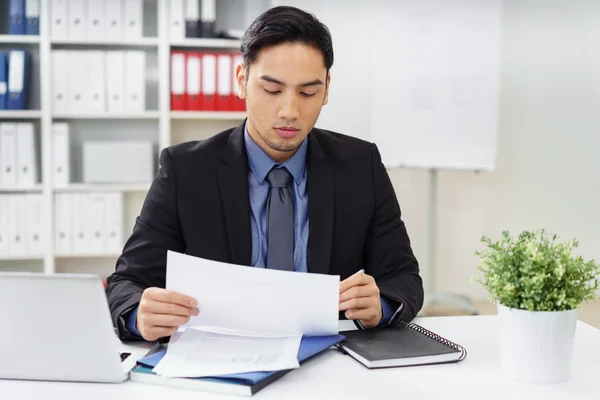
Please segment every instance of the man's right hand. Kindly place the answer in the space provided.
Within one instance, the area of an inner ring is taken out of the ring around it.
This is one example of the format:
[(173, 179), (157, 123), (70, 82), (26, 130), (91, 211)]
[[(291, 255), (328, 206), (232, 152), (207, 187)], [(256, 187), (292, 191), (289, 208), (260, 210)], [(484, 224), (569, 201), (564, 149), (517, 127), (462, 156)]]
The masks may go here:
[(144, 291), (138, 307), (136, 322), (136, 327), (146, 341), (155, 341), (162, 337), (170, 336), (176, 332), (179, 326), (188, 322), (191, 316), (196, 316), (200, 313), (197, 307), (198, 303), (195, 299), (169, 290), (155, 287), (151, 287)]

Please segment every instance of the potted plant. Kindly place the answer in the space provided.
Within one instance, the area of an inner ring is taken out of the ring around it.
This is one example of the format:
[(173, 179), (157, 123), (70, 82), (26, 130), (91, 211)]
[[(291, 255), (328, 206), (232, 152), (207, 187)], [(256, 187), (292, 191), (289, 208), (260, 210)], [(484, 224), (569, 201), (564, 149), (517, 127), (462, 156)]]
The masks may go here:
[(476, 252), (480, 259), (478, 270), (483, 273), (483, 278), (473, 279), (486, 288), (492, 301), (497, 303), (498, 313), (501, 370), (507, 376), (516, 380), (533, 383), (555, 383), (569, 379), (573, 344), (577, 319), (577, 310), (583, 301), (597, 298), (599, 266), (593, 261), (584, 261), (582, 257), (574, 255), (573, 250), (578, 247), (578, 241), (561, 242), (558, 237), (543, 230), (534, 232), (525, 231), (515, 238), (505, 231), (496, 243), (484, 236), (481, 240), (487, 247)]

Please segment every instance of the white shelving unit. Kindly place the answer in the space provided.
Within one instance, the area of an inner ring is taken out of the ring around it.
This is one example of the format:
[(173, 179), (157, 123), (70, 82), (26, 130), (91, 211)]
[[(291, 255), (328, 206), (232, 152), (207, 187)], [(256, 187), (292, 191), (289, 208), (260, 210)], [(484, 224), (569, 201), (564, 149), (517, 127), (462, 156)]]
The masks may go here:
[[(67, 187), (55, 187), (52, 181), (52, 122), (61, 121), (72, 123), (78, 140), (86, 139), (89, 132), (96, 136), (105, 133), (107, 138), (114, 139), (118, 136), (111, 132), (115, 126), (122, 126), (127, 135), (123, 139), (138, 138), (141, 134), (151, 138), (156, 142), (157, 158), (163, 148), (183, 141), (205, 139), (223, 130), (240, 124), (246, 116), (245, 112), (172, 112), (170, 108), (170, 49), (221, 49), (225, 51), (239, 50), (240, 41), (225, 39), (183, 39), (171, 41), (169, 37), (169, 0), (144, 0), (144, 6), (155, 10), (154, 17), (144, 14), (144, 24), (154, 24), (148, 31), (145, 26), (144, 32), (155, 32), (151, 36), (132, 41), (91, 41), (75, 38), (64, 40), (51, 39), (49, 12), (52, 0), (40, 1), (40, 36), (0, 35), (0, 51), (22, 46), (36, 55), (32, 59), (32, 79), (30, 83), (32, 95), (30, 105), (36, 110), (14, 111), (0, 111), (0, 122), (11, 121), (34, 121), (40, 142), (39, 163), (41, 167), (41, 183), (31, 188), (16, 188), (0, 189), (0, 196), (11, 193), (42, 193), (44, 200), (44, 213), (43, 217), (45, 242), (43, 255), (0, 258), (0, 271), (42, 271), (46, 273), (65, 272), (92, 272), (104, 277), (113, 271), (118, 253), (79, 253), (59, 254), (54, 251), (54, 194), (59, 193), (113, 192), (118, 191), (123, 193), (123, 240), (128, 239), (150, 184), (109, 184), (105, 185), (73, 183)], [(112, 50), (126, 50), (130, 48), (142, 50), (156, 56), (156, 65), (148, 66), (147, 91), (151, 92), (153, 109), (138, 113), (56, 113), (52, 111), (51, 79), (51, 54), (56, 49), (79, 50), (93, 49)], [(243, 29), (260, 13), (278, 2), (273, 0), (260, 0), (249, 2), (238, 0), (230, 0), (217, 5), (232, 8), (227, 14), (228, 23), (244, 24)]]

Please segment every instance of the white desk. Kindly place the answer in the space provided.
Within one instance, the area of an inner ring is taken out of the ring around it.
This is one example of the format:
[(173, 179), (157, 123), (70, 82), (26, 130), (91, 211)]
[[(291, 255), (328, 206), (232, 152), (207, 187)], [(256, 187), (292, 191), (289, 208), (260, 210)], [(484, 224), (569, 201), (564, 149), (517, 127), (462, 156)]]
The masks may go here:
[[(497, 341), (497, 322), (495, 316), (465, 317), (417, 318), (415, 322), (467, 348), (468, 356), (466, 360), (453, 364), (372, 370), (368, 370), (351, 358), (331, 349), (275, 382), (251, 398), (260, 399), (329, 399), (336, 398), (351, 399), (356, 398), (412, 400), (429, 399), (463, 399), (467, 398), (508, 400), (525, 399), (561, 400), (600, 399), (600, 330), (578, 321), (573, 360), (572, 377), (568, 382), (552, 385), (530, 385), (512, 381), (502, 376), (499, 367), (499, 355)], [(209, 393), (142, 384), (128, 381), (122, 384), (92, 384), (13, 381), (0, 381), (0, 398), (4, 400), (25, 399), (87, 399), (110, 400), (115, 399), (134, 400), (175, 399), (179, 400), (198, 399), (227, 399), (232, 397)], [(144, 352), (137, 349), (136, 356)]]

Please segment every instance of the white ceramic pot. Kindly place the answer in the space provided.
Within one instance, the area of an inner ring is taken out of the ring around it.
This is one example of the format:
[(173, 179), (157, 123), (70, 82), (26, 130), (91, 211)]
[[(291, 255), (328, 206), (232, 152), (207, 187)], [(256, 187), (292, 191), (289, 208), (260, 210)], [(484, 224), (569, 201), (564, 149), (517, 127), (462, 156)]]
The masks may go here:
[(529, 311), (509, 308), (498, 303), (498, 315), (501, 369), (505, 376), (523, 382), (545, 384), (561, 382), (569, 379), (573, 346), (577, 320), (577, 310), (550, 312)]

